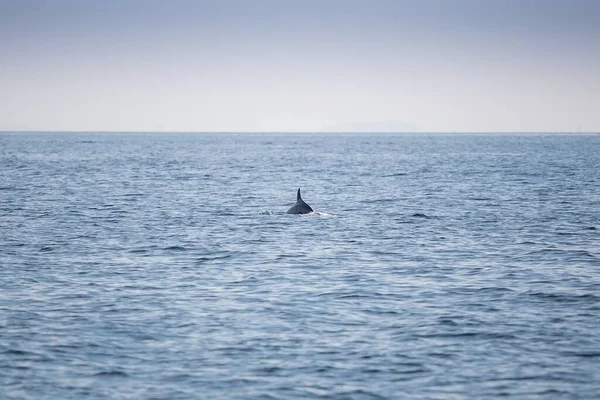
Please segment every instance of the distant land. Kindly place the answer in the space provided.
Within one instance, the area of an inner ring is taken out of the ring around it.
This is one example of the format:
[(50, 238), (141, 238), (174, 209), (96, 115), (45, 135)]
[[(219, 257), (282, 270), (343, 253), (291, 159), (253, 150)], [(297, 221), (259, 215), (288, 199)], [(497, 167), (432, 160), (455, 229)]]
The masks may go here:
[(600, 131), (552, 131), (548, 130), (544, 131), (435, 131), (424, 131), (415, 126), (406, 124), (403, 129), (401, 126), (375, 123), (363, 123), (340, 124), (328, 126), (322, 130), (306, 131), (281, 130), (271, 131), (263, 131), (247, 130), (245, 131), (213, 130), (111, 130), (87, 129), (89, 130), (49, 129), (44, 130), (36, 129), (10, 129), (0, 126), (0, 134), (42, 134), (46, 133), (51, 134), (273, 134), (277, 135), (294, 134), (341, 134), (345, 133), (356, 134), (383, 133), (421, 134), (434, 135), (438, 134), (443, 135), (453, 134), (458, 135), (563, 135), (567, 134), (582, 135), (600, 135)]
[(380, 132), (398, 132), (409, 133), (420, 132), (421, 130), (415, 125), (399, 121), (356, 121), (352, 122), (346, 122), (327, 126), (322, 130), (325, 132), (350, 132), (355, 133)]

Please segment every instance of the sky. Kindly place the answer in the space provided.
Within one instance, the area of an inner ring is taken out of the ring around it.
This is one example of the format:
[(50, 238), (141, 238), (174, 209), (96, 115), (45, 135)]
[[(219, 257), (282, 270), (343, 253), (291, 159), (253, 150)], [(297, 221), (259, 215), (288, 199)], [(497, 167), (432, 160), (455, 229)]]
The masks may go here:
[(102, 0), (0, 0), (0, 130), (297, 132), (312, 131), (529, 132), (600, 132), (600, 0), (400, 0), (336, 1), (234, 0), (206, 1)]

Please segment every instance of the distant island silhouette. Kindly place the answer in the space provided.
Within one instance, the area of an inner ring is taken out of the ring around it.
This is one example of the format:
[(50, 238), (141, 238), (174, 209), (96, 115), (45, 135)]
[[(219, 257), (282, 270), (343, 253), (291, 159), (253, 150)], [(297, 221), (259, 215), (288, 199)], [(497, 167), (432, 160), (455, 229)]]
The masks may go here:
[(409, 133), (420, 132), (420, 129), (415, 125), (399, 121), (356, 121), (352, 122), (346, 122), (327, 126), (323, 128), (324, 132), (411, 132)]

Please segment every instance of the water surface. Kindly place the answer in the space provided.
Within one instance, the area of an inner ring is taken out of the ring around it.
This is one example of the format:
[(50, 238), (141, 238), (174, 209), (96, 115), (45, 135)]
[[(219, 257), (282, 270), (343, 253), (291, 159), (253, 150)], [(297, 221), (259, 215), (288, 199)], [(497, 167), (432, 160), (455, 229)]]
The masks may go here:
[[(600, 135), (277, 135), (0, 133), (0, 397), (8, 399), (78, 399), (303, 398), (350, 399), (391, 398), (455, 399), (477, 398), (600, 399)], [(293, 204), (298, 186), (318, 215), (296, 216), (283, 214)]]

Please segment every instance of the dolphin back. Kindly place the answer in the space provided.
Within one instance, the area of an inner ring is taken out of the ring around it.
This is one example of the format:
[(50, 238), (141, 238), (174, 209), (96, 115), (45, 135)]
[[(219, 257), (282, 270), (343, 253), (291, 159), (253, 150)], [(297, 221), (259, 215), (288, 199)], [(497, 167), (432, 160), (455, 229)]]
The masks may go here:
[(313, 210), (308, 204), (303, 201), (301, 197), (300, 188), (299, 188), (297, 192), (297, 200), (295, 204), (285, 213), (290, 214), (307, 214), (313, 212)]

